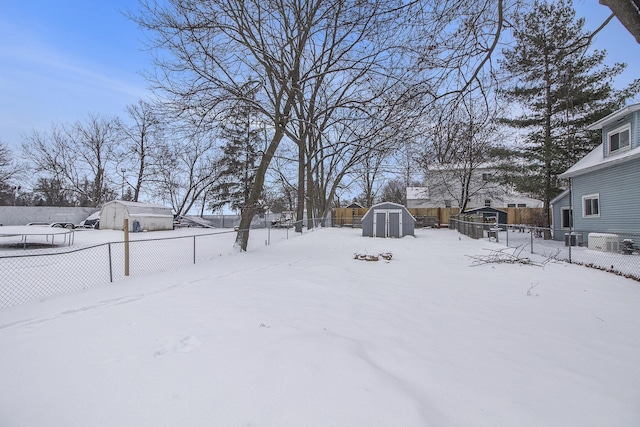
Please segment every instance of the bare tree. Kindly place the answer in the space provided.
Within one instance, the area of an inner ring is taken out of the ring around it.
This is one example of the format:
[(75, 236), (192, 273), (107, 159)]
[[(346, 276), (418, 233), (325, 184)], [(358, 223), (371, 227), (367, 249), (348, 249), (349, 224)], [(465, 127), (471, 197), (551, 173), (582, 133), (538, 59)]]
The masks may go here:
[[(192, 0), (170, 1), (141, 0), (141, 13), (133, 18), (152, 34), (151, 47), (160, 51), (157, 57), (157, 73), (149, 77), (177, 113), (198, 117), (200, 126), (214, 127), (224, 109), (240, 100), (259, 113), (257, 120), (268, 123), (272, 133), (257, 169), (249, 201), (244, 208), (236, 245), (246, 251), (250, 221), (257, 209), (268, 169), (285, 134), (298, 148), (298, 218), (307, 203), (308, 212), (325, 212), (343, 177), (372, 142), (359, 138), (335, 140), (334, 125), (357, 128), (365, 117), (371, 119), (378, 131), (406, 117), (393, 114), (399, 104), (417, 118), (436, 99), (460, 94), (478, 86), (481, 76), (499, 39), (503, 24), (503, 0), (462, 3), (453, 0), (419, 1), (298, 0), (250, 1), (234, 0)], [(242, 88), (255, 82), (257, 90), (253, 99), (244, 98)], [(351, 135), (364, 134), (352, 130)]]
[(193, 206), (198, 206), (202, 197), (215, 181), (217, 174), (217, 159), (214, 155), (215, 141), (210, 134), (200, 134), (182, 133), (176, 130), (169, 133), (170, 137), (158, 147), (158, 157), (153, 167), (152, 195), (171, 205), (177, 215), (187, 214)]
[(0, 140), (0, 204), (7, 205), (15, 204), (18, 197), (18, 193), (22, 190), (22, 186), (20, 183), (20, 179), (25, 177), (20, 177), (20, 171), (12, 152), (8, 146), (4, 142)]
[(96, 207), (114, 196), (113, 188), (117, 175), (117, 167), (120, 157), (119, 145), (120, 139), (118, 119), (90, 114), (85, 121), (79, 121), (69, 125), (53, 124), (49, 132), (33, 132), (25, 137), (22, 147), (25, 155), (34, 167), (36, 172), (47, 174), (59, 182), (67, 190), (71, 191), (75, 194), (79, 204)]
[(132, 200), (138, 202), (144, 183), (151, 179), (150, 174), (153, 170), (152, 166), (157, 156), (157, 150), (161, 139), (162, 131), (161, 119), (156, 106), (149, 102), (140, 99), (138, 103), (127, 106), (126, 111), (131, 123), (127, 125), (122, 125), (121, 129), (124, 139), (124, 148), (122, 168), (133, 173), (133, 178), (130, 183), (127, 179), (127, 185), (133, 189), (133, 195)]
[(320, 1), (301, 1), (217, 0), (211, 1), (185, 0), (178, 2), (143, 1), (141, 14), (134, 20), (153, 33), (152, 47), (168, 51), (157, 57), (158, 73), (152, 79), (178, 110), (189, 111), (200, 119), (205, 126), (214, 124), (226, 103), (235, 103), (244, 96), (242, 89), (249, 81), (261, 85), (253, 99), (244, 99), (262, 116), (258, 119), (272, 125), (273, 133), (256, 171), (255, 178), (248, 202), (243, 209), (236, 244), (242, 250), (246, 250), (250, 223), (257, 209), (267, 170), (289, 123), (292, 106), (300, 86), (303, 48), (308, 42), (311, 30), (325, 9), (332, 6)]
[[(431, 133), (428, 150), (424, 159), (425, 172), (429, 181), (429, 191), (434, 202), (452, 199), (463, 212), (471, 199), (479, 195), (494, 197), (500, 195), (492, 193), (501, 172), (493, 155), (501, 145), (501, 140), (495, 120), (495, 110), (486, 109), (485, 98), (481, 97), (480, 103), (468, 95), (454, 111), (442, 109), (443, 115), (436, 121)], [(477, 176), (481, 168), (484, 172), (482, 176)]]

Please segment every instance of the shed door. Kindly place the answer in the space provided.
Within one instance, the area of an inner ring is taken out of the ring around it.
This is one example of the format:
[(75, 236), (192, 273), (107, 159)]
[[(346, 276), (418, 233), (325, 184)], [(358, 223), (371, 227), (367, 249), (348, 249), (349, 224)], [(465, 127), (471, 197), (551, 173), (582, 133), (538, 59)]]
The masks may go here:
[(382, 211), (383, 212), (374, 211), (374, 237), (387, 237), (387, 223), (386, 212)]
[(395, 212), (390, 212), (386, 215), (388, 215), (388, 237), (401, 237), (401, 213)]
[(374, 209), (373, 237), (402, 237), (402, 210), (396, 209)]

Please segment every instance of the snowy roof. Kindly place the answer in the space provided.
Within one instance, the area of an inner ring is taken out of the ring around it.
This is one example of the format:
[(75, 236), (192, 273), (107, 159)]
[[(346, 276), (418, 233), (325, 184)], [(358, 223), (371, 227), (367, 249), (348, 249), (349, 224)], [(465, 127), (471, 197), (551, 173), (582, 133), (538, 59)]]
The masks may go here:
[(604, 157), (604, 152), (602, 144), (601, 144), (565, 172), (559, 175), (560, 179), (569, 178), (583, 174), (592, 171), (601, 169), (640, 157), (640, 147), (639, 147), (616, 154)]
[(139, 216), (143, 215), (166, 216), (173, 216), (171, 208), (165, 206), (160, 204), (150, 203), (144, 203), (118, 200), (114, 200), (106, 203), (103, 207), (110, 204), (119, 204), (125, 206), (130, 215), (135, 215)]
[(603, 118), (592, 124), (587, 127), (588, 130), (596, 130), (601, 129), (605, 126), (622, 118), (628, 114), (636, 111), (640, 110), (640, 103), (636, 103), (619, 110)]
[(565, 197), (569, 194), (570, 190), (568, 190), (568, 189), (564, 191), (550, 201), (550, 205), (553, 205)]
[(414, 220), (415, 222), (415, 219), (405, 206), (397, 203), (391, 202), (382, 202), (372, 206), (365, 214), (362, 218), (362, 221), (364, 221), (366, 217), (373, 214), (374, 210), (378, 208), (378, 209), (383, 207), (384, 205), (388, 208), (390, 207), (403, 210), (404, 211), (411, 216)]

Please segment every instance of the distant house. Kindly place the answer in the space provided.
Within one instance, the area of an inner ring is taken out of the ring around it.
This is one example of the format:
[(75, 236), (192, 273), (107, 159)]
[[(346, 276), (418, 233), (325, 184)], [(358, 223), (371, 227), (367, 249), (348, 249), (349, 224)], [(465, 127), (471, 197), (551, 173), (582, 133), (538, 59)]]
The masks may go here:
[[(422, 187), (406, 187), (407, 208), (460, 208), (463, 183), (467, 174), (464, 166), (448, 164), (429, 165), (426, 175), (426, 185)], [(489, 164), (483, 164), (475, 168), (471, 174), (467, 189), (467, 208), (494, 207), (518, 207), (523, 208), (542, 207), (542, 201), (528, 197), (517, 192), (509, 186), (498, 182), (498, 178), (501, 172), (498, 168)]]
[[(571, 200), (568, 193), (564, 193), (554, 200), (554, 219), (568, 214), (572, 217), (574, 230), (582, 232), (600, 232), (611, 233), (640, 232), (640, 186), (637, 181), (640, 175), (640, 103), (636, 103), (613, 113), (588, 127), (589, 130), (602, 130), (602, 144), (588, 154), (559, 177), (571, 180)], [(568, 211), (570, 202), (572, 212)], [(570, 224), (566, 222), (559, 225)], [(561, 213), (566, 210), (567, 214)]]
[(134, 221), (138, 221), (138, 226), (140, 230), (148, 231), (173, 230), (173, 216), (171, 208), (156, 204), (143, 203), (115, 200), (104, 204), (101, 210), (100, 217), (100, 229), (108, 229), (123, 230), (124, 219), (129, 219), (128, 223), (129, 231), (137, 231), (134, 227)]
[(384, 202), (372, 206), (362, 218), (362, 235), (369, 237), (403, 237), (409, 235), (413, 236), (415, 228), (415, 219), (404, 206), (394, 203), (388, 202)]
[(428, 187), (406, 187), (406, 206), (409, 208), (414, 208), (427, 207), (426, 205), (430, 200)]

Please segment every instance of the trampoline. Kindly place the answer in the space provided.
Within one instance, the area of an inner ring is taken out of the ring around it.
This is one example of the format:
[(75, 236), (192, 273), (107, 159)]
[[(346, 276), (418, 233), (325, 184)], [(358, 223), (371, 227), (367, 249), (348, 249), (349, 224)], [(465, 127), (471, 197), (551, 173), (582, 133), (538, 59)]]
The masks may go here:
[(26, 250), (28, 240), (31, 239), (30, 243), (38, 239), (44, 237), (47, 243), (50, 243), (51, 247), (55, 245), (56, 237), (59, 242), (62, 238), (62, 245), (72, 246), (74, 235), (74, 230), (72, 229), (46, 226), (0, 226), (0, 237), (20, 237), (20, 242)]

